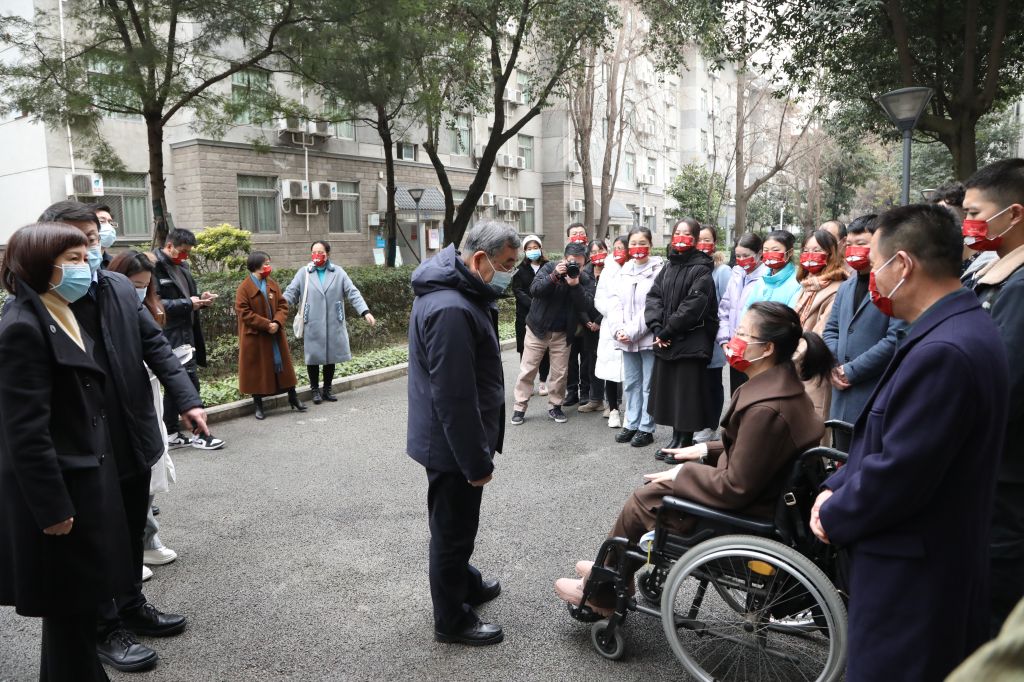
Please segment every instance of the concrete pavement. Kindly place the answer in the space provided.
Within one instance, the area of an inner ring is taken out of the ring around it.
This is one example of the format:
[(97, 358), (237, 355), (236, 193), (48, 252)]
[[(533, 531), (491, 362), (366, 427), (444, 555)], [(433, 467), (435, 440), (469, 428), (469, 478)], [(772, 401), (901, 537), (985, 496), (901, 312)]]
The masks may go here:
[[(216, 434), (229, 443), (223, 451), (176, 450), (173, 454), (180, 482), (158, 499), (162, 540), (181, 555), (175, 563), (157, 568), (145, 588), (149, 600), (164, 610), (188, 614), (190, 627), (178, 638), (144, 640), (162, 655), (156, 670), (128, 675), (110, 670), (111, 679), (144, 682), (218, 680), (634, 680), (686, 679), (666, 644), (659, 622), (633, 614), (627, 623), (627, 658), (616, 663), (602, 660), (591, 647), (589, 627), (571, 620), (551, 587), (556, 577), (571, 576), (577, 559), (592, 558), (630, 491), (642, 481), (641, 474), (664, 468), (652, 459), (656, 447), (671, 435), (660, 427), (655, 446), (637, 449), (615, 443), (602, 416), (567, 410), (569, 423), (558, 425), (546, 418), (546, 400), (535, 395), (523, 426), (506, 428), (506, 444), (492, 483), (485, 488), (475, 563), (486, 575), (501, 579), (503, 595), (479, 610), (484, 618), (504, 625), (507, 640), (500, 645), (478, 649), (434, 643), (427, 573), (426, 479), (423, 469), (405, 455), (406, 383), (404, 378), (342, 394), (338, 403), (313, 406), (304, 415), (277, 409), (262, 423), (247, 417), (217, 425)], [(17, 617), (9, 607), (0, 609), (0, 680), (33, 680), (38, 674), (39, 621)], [(509, 404), (519, 359), (512, 350), (504, 355)]]

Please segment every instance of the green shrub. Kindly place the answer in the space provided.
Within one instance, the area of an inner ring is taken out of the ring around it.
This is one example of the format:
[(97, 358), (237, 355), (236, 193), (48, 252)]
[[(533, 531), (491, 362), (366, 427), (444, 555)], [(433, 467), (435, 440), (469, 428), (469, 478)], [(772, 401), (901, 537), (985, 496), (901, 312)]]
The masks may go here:
[(242, 273), (246, 271), (246, 259), (251, 250), (251, 233), (226, 223), (217, 226), (207, 227), (196, 234), (197, 244), (192, 251), (193, 260), (192, 267), (196, 273), (210, 273), (219, 272)]

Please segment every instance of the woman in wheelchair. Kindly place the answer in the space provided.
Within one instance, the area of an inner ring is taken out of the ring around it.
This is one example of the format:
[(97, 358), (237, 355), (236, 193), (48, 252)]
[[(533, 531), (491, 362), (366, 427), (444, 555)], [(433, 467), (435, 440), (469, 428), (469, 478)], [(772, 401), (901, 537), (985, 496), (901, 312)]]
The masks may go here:
[[(744, 315), (732, 339), (723, 347), (730, 365), (748, 376), (748, 381), (734, 392), (730, 406), (722, 422), (723, 440), (669, 451), (680, 462), (667, 471), (646, 475), (644, 485), (636, 489), (626, 503), (608, 537), (627, 538), (633, 547), (645, 533), (654, 529), (663, 496), (670, 495), (712, 507), (770, 520), (774, 516), (785, 478), (799, 454), (821, 442), (824, 426), (801, 382), (829, 375), (834, 361), (820, 336), (803, 330), (796, 311), (778, 302), (754, 303)], [(581, 561), (575, 567), (580, 579), (561, 578), (554, 584), (558, 597), (579, 606), (585, 582), (593, 566), (593, 561)], [(611, 615), (616, 595), (602, 589), (588, 600), (587, 606), (598, 615)], [(691, 530), (696, 520), (681, 515), (672, 521), (672, 529), (683, 534)], [(792, 358), (802, 337), (807, 345), (799, 375)], [(632, 565), (626, 582), (633, 588), (632, 575), (641, 565)], [(605, 565), (615, 562), (610, 553)]]

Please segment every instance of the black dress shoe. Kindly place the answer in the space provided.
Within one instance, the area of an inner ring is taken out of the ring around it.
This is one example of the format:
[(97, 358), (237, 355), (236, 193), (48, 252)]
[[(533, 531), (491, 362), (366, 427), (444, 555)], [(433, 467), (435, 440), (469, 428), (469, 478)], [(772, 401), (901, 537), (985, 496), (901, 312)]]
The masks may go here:
[(580, 403), (579, 395), (575, 393), (568, 393), (562, 404), (563, 407), (570, 407), (576, 405)]
[(653, 433), (641, 431), (637, 431), (630, 442), (631, 447), (643, 447), (651, 445), (654, 441), (654, 437)]
[(664, 451), (667, 449), (676, 449), (682, 447), (684, 437), (684, 433), (679, 431), (673, 430), (673, 435), (669, 444), (657, 451), (654, 456), (656, 460), (668, 462), (674, 459), (674, 455), (669, 454)]
[(470, 598), (466, 600), (469, 605), (474, 607), (490, 601), (497, 597), (501, 592), (501, 586), (499, 580), (483, 580), (480, 590)]
[(160, 508), (154, 504), (151, 508), (151, 509), (153, 516), (156, 516), (160, 514)]
[(184, 615), (168, 614), (162, 612), (150, 603), (147, 603), (133, 613), (122, 616), (122, 621), (125, 628), (138, 635), (157, 637), (164, 637), (176, 635), (185, 629), (187, 621)]
[(253, 396), (254, 410), (254, 415), (257, 420), (263, 420), (265, 417), (262, 400), (262, 396)]
[(322, 403), (323, 399), (319, 388), (312, 388), (312, 402), (318, 405)]
[(479, 620), (456, 632), (444, 633), (435, 629), (435, 640), (444, 643), (458, 643), (473, 646), (485, 646), (499, 643), (504, 640), (502, 627)]
[(337, 402), (338, 399), (333, 395), (331, 387), (325, 386), (322, 391), (323, 400), (330, 402)]
[(123, 629), (119, 629), (110, 633), (107, 637), (97, 644), (97, 655), (101, 662), (118, 670), (128, 672), (134, 672), (148, 670), (154, 667), (159, 659), (157, 652), (138, 642), (133, 634)]
[(633, 429), (623, 428), (621, 432), (615, 436), (615, 441), (618, 443), (627, 443), (631, 441), (637, 433), (637, 430)]

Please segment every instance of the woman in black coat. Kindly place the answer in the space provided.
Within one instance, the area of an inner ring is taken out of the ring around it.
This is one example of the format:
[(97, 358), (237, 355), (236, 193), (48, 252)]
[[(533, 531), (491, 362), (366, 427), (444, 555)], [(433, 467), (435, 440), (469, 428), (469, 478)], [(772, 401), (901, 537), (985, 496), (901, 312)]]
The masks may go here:
[[(666, 450), (692, 445), (693, 434), (718, 420), (706, 398), (707, 365), (710, 360), (718, 327), (717, 310), (719, 304), (712, 274), (714, 265), (711, 257), (695, 248), (699, 235), (699, 223), (691, 219), (683, 219), (676, 224), (668, 251), (668, 263), (659, 274), (646, 300), (645, 321), (654, 336), (655, 363), (650, 388), (649, 410), (656, 424), (671, 425), (673, 429), (672, 439)], [(665, 460), (664, 448), (656, 453), (656, 459)]]
[[(532, 299), (530, 289), (537, 272), (548, 262), (544, 255), (542, 243), (539, 237), (535, 235), (528, 235), (523, 242), (524, 257), (516, 270), (511, 283), (511, 288), (516, 301), (516, 316), (515, 321), (516, 347), (521, 359), (523, 354), (527, 318), (531, 307)], [(539, 395), (547, 395), (546, 385), (549, 369), (549, 358), (546, 351), (538, 372), (540, 386)]]
[(40, 680), (108, 680), (96, 653), (96, 615), (98, 603), (130, 588), (135, 578), (126, 568), (129, 543), (114, 459), (111, 455), (102, 385), (108, 378), (93, 359), (94, 342), (78, 325), (68, 304), (87, 294), (92, 280), (87, 260), (85, 235), (77, 229), (63, 224), (38, 224), (19, 229), (9, 240), (0, 274), (3, 285), (15, 297), (0, 321), (0, 421), (0, 571), (0, 604), (13, 606), (21, 616), (43, 617)]

